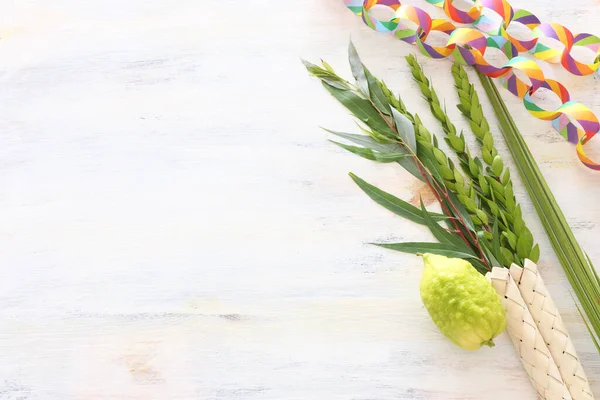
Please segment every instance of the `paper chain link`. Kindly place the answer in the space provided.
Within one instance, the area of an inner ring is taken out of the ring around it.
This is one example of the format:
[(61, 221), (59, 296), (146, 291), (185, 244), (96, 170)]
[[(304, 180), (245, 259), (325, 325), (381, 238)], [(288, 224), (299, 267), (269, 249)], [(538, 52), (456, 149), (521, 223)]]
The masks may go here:
[[(590, 75), (600, 68), (600, 38), (590, 34), (582, 33), (574, 35), (565, 27), (556, 23), (543, 23), (530, 12), (512, 8), (506, 0), (476, 0), (468, 11), (461, 10), (452, 5), (453, 0), (425, 0), (430, 3), (442, 8), (453, 21), (464, 24), (471, 24), (478, 29), (456, 27), (452, 22), (442, 19), (432, 19), (426, 11), (411, 5), (402, 5), (399, 0), (344, 0), (347, 7), (356, 14), (370, 27), (378, 32), (391, 33), (401, 40), (415, 45), (423, 55), (432, 58), (451, 58), (464, 65), (473, 65), (482, 73), (493, 78), (498, 78), (502, 85), (515, 95), (522, 99), (526, 109), (537, 118), (551, 121), (555, 129), (570, 142), (576, 144), (577, 157), (589, 168), (600, 171), (600, 165), (586, 156), (583, 146), (600, 130), (599, 120), (591, 110), (579, 102), (571, 101), (569, 93), (561, 83), (545, 77), (541, 67), (533, 60), (518, 54), (529, 50), (536, 58), (552, 63), (560, 63), (570, 72), (576, 75)], [(546, 110), (534, 103), (533, 94), (540, 89), (548, 90), (555, 94), (562, 104), (556, 110)], [(592, 64), (580, 63), (570, 53), (574, 46), (586, 47), (594, 52), (595, 58)], [(517, 39), (506, 31), (510, 24), (522, 24), (532, 31), (533, 39)], [(499, 50), (507, 59), (502, 67), (495, 67), (484, 58), (489, 48)], [(425, 42), (432, 31), (443, 33), (449, 37), (445, 46), (435, 46)], [(394, 16), (389, 20), (381, 20), (371, 15), (373, 6), (383, 6), (392, 10)], [(564, 45), (561, 51), (541, 44), (539, 38), (552, 38)], [(499, 18), (490, 18), (488, 10), (495, 12)], [(528, 79), (519, 78), (516, 71)]]

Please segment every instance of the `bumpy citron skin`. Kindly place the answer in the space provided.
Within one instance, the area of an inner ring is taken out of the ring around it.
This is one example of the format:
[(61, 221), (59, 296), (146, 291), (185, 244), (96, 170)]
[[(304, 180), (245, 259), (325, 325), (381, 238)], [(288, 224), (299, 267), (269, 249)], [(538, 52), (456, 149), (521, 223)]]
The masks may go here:
[(436, 325), (444, 335), (457, 345), (466, 350), (478, 350), (482, 345), (495, 346), (492, 340), (506, 328), (505, 312), (500, 299), (490, 282), (482, 275), (468, 262), (464, 260), (431, 254), (423, 254), (425, 266), (420, 285), (421, 298), (428, 312)]

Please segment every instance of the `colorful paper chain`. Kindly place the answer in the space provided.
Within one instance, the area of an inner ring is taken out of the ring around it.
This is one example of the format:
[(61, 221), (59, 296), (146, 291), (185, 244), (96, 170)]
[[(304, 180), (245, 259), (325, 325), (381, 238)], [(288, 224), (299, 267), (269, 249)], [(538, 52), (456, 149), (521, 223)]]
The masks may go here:
[[(576, 144), (577, 157), (589, 168), (600, 171), (600, 165), (587, 157), (583, 147), (600, 129), (599, 120), (591, 110), (579, 102), (571, 101), (569, 93), (561, 83), (545, 77), (541, 67), (533, 60), (519, 55), (519, 52), (529, 51), (538, 58), (551, 63), (560, 63), (570, 72), (577, 75), (589, 75), (600, 68), (600, 37), (583, 33), (574, 35), (565, 27), (556, 23), (543, 23), (529, 11), (513, 9), (506, 0), (475, 0), (474, 5), (467, 11), (460, 10), (452, 4), (453, 0), (426, 0), (432, 4), (441, 7), (454, 22), (472, 25), (478, 29), (458, 28), (451, 22), (443, 19), (432, 19), (426, 11), (411, 5), (402, 5), (399, 0), (344, 0), (347, 7), (362, 18), (367, 25), (376, 31), (394, 34), (397, 38), (410, 44), (415, 44), (421, 53), (432, 58), (452, 57), (455, 61), (465, 65), (474, 65), (482, 74), (498, 79), (510, 92), (522, 99), (527, 110), (537, 118), (552, 121), (554, 128), (570, 142)], [(562, 104), (556, 110), (546, 110), (534, 103), (533, 94), (542, 88), (555, 94)], [(574, 46), (586, 47), (594, 52), (596, 58), (592, 64), (580, 63), (570, 53)], [(507, 32), (508, 25), (519, 23), (532, 30), (533, 39), (518, 39)], [(484, 59), (489, 48), (499, 50), (507, 59), (502, 67), (496, 67)], [(432, 31), (449, 35), (445, 46), (434, 46), (425, 42)], [(390, 20), (380, 20), (371, 15), (375, 5), (390, 8), (394, 15)], [(540, 43), (539, 38), (552, 38), (563, 44), (562, 50), (553, 49)], [(498, 18), (490, 18), (488, 10), (495, 12)], [(516, 72), (527, 78), (519, 78)]]

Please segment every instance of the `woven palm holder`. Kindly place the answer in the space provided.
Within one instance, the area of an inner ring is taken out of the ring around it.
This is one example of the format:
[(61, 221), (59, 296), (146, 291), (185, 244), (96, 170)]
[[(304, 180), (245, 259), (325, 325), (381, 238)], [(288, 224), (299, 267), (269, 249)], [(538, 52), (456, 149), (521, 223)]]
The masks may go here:
[(520, 292), (544, 340), (573, 399), (574, 400), (589, 400), (594, 398), (589, 383), (571, 339), (556, 306), (550, 296), (534, 262), (526, 260), (523, 268), (513, 264), (510, 268), (509, 273), (518, 286)]
[(522, 296), (517, 285), (509, 273), (508, 269), (495, 267), (486, 275), (501, 298), (506, 313), (507, 329), (514, 346), (531, 381), (541, 398), (547, 400), (573, 400), (560, 374), (559, 370)]

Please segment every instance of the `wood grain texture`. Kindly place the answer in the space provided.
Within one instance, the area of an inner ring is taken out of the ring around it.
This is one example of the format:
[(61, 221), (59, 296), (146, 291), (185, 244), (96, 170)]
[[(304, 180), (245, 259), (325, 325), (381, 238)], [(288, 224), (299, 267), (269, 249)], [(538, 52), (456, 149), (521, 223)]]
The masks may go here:
[[(393, 216), (363, 195), (346, 175), (350, 171), (406, 199), (416, 199), (421, 187), (399, 168), (364, 161), (329, 144), (319, 126), (342, 130), (355, 129), (350, 117), (302, 68), (300, 57), (316, 61), (320, 56), (347, 74), (345, 52), (350, 35), (369, 68), (391, 84), (434, 133), (441, 133), (409, 76), (402, 57), (415, 49), (370, 31), (337, 0), (275, 1), (115, 0), (89, 1), (0, 0), (0, 323), (0, 400), (321, 400), (488, 400), (537, 398), (506, 334), (494, 348), (471, 353), (454, 348), (434, 327), (419, 299), (420, 259), (366, 245), (374, 240), (428, 240), (426, 230)], [(593, 260), (600, 264), (598, 237), (600, 214), (600, 176), (581, 167), (572, 146), (561, 139), (547, 123), (530, 117), (516, 98), (504, 96), (577, 235)], [(576, 345), (595, 392), (600, 393), (600, 360), (577, 313), (563, 274), (519, 181), (516, 193), (543, 251), (539, 267)], [(597, 0), (571, 2), (572, 11), (564, 12), (558, 0), (533, 0), (523, 5), (547, 22), (557, 20), (579, 32), (599, 33)], [(460, 128), (468, 128), (456, 109), (449, 62), (420, 58)], [(600, 111), (597, 77), (570, 77), (555, 68), (575, 98)]]

